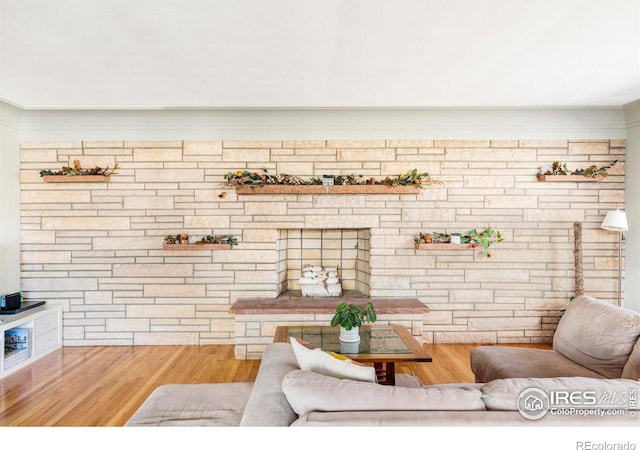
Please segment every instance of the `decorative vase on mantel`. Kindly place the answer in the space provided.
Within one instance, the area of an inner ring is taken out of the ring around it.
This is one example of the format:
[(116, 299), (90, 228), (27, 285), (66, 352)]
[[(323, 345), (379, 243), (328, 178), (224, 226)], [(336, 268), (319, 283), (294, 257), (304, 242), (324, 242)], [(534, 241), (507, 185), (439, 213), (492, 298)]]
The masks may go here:
[(353, 327), (350, 331), (340, 325), (340, 331), (339, 340), (342, 342), (352, 343), (353, 342), (360, 342), (359, 327)]

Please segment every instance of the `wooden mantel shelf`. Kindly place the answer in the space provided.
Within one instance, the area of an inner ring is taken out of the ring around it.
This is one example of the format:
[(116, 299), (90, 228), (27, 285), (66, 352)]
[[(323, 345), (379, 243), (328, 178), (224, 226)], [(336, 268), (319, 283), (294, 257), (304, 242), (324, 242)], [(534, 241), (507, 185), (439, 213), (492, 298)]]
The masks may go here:
[(236, 194), (241, 195), (280, 194), (415, 194), (419, 192), (418, 186), (399, 186), (377, 185), (266, 185), (264, 186), (240, 186), (236, 187)]
[(395, 299), (389, 298), (343, 297), (317, 298), (285, 296), (274, 299), (245, 299), (237, 300), (229, 309), (230, 314), (316, 314), (334, 314), (338, 303), (346, 301), (364, 306), (370, 301), (374, 304), (377, 314), (413, 314), (428, 313), (430, 309), (416, 298), (401, 298)]
[(163, 243), (163, 250), (182, 251), (187, 251), (210, 250), (230, 250), (233, 246), (230, 244), (175, 244), (171, 244)]
[(421, 250), (453, 250), (472, 249), (477, 247), (480, 245), (474, 244), (462, 244), (440, 243), (430, 243), (432, 244), (425, 243), (416, 244), (416, 249)]
[(82, 183), (109, 182), (110, 177), (103, 175), (77, 175), (73, 176), (61, 175), (46, 175), (42, 177), (45, 183)]
[(601, 176), (593, 177), (589, 177), (581, 175), (547, 175), (537, 174), (538, 181), (547, 182), (600, 182), (605, 178)]

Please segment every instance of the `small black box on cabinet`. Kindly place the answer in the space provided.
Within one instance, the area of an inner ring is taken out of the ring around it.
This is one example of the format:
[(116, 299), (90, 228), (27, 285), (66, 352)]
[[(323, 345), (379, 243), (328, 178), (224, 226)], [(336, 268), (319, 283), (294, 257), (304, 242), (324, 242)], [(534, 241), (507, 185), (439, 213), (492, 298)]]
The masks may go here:
[(20, 291), (16, 293), (3, 295), (0, 299), (0, 310), (15, 310), (20, 308), (21, 304), (21, 296)]

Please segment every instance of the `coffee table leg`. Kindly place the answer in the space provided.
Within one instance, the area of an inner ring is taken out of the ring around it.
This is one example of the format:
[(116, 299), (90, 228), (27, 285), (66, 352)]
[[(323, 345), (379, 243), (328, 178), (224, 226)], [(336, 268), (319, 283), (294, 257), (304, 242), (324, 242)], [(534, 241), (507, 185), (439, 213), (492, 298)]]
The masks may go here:
[(375, 362), (374, 365), (376, 372), (377, 377), (380, 384), (389, 385), (395, 385), (395, 362)]

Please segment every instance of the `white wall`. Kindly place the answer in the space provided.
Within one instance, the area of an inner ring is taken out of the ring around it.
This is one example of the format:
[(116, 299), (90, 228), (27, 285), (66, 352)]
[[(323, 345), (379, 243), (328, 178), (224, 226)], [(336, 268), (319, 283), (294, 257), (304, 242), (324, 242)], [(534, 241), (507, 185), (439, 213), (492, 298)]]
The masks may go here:
[(15, 292), (20, 290), (20, 165), (19, 137), (19, 120), (21, 113), (19, 109), (4, 103), (0, 102), (0, 294)]
[(626, 196), (627, 214), (630, 229), (626, 236), (625, 248), (626, 252), (625, 283), (625, 306), (636, 311), (640, 311), (640, 176), (628, 176), (634, 174), (640, 174), (640, 99), (626, 106), (625, 110), (627, 123), (627, 160)]
[(20, 129), (22, 141), (71, 140), (240, 140), (299, 139), (303, 140), (326, 139), (332, 140), (383, 139), (519, 139), (523, 140), (578, 139), (624, 139), (627, 133), (623, 108), (561, 109), (472, 109), (274, 109), (216, 110), (182, 109), (146, 110), (27, 110)]

